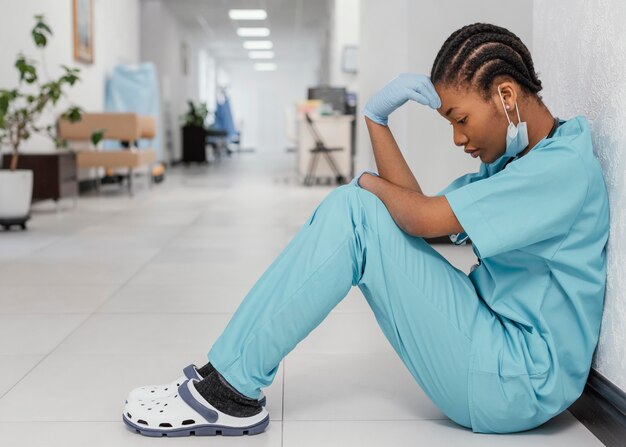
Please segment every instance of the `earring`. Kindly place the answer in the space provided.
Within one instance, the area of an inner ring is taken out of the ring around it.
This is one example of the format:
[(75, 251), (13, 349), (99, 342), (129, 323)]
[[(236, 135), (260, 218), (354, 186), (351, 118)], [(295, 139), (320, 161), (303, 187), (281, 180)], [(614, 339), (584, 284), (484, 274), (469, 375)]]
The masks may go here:
[(505, 106), (508, 111), (510, 109), (510, 107), (508, 104)]

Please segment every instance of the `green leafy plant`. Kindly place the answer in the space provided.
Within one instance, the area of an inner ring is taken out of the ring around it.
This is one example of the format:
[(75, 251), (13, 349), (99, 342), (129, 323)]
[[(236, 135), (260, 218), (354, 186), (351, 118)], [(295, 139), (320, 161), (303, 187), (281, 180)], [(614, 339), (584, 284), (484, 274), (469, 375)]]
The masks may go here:
[(92, 133), (91, 137), (91, 141), (94, 147), (96, 147), (103, 138), (105, 133), (106, 129), (97, 129)]
[[(34, 134), (39, 133), (45, 134), (52, 138), (56, 147), (64, 147), (68, 144), (57, 137), (55, 124), (40, 125), (39, 121), (43, 113), (54, 107), (65, 94), (65, 90), (79, 81), (79, 69), (61, 65), (62, 73), (57, 79), (41, 79), (35, 62), (20, 52), (14, 64), (19, 73), (19, 82), (17, 87), (12, 89), (0, 88), (0, 143), (9, 145), (12, 150), (10, 169), (14, 171), (17, 167), (20, 145)], [(35, 15), (35, 25), (31, 32), (34, 43), (42, 51), (43, 69), (47, 73), (43, 56), (43, 51), (53, 33), (50, 27), (46, 23), (43, 15)], [(76, 106), (71, 106), (61, 115), (72, 122), (81, 120), (81, 109)]]
[(190, 100), (188, 100), (188, 109), (186, 113), (182, 116), (182, 122), (184, 126), (190, 126), (205, 127), (206, 119), (209, 113), (206, 102), (201, 102), (196, 105)]

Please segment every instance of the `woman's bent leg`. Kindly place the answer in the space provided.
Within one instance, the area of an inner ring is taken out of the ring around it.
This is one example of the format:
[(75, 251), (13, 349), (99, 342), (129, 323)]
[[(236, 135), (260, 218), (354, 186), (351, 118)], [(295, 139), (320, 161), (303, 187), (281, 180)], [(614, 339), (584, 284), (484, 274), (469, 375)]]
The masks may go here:
[(412, 237), (398, 228), (381, 200), (368, 191), (360, 191), (359, 197), (368, 213), (368, 225), (374, 231), (366, 231), (366, 265), (362, 276), (357, 284), (373, 311), (381, 329), (416, 381), (428, 396), (450, 419), (466, 427), (471, 427), (468, 394), (468, 384), (472, 338), (475, 326), (485, 324), (493, 319), (493, 314), (477, 294), (473, 285), (466, 274), (457, 269), (420, 237)]
[(362, 266), (361, 227), (359, 208), (354, 200), (356, 187), (346, 185), (335, 189), (318, 206), (308, 220), (288, 245), (250, 290), (236, 311), (223, 332), (212, 347), (208, 355), (209, 360), (228, 382), (248, 397), (255, 398), (259, 397), (259, 389), (272, 383), (280, 362), (297, 344), (311, 332), (346, 295), (359, 278)]
[(281, 359), (313, 330), (344, 297), (352, 286), (358, 285), (370, 305), (381, 328), (393, 347), (423, 390), (444, 413), (461, 425), (470, 427), (467, 383), (472, 329), (474, 325), (487, 320), (490, 315), (466, 275), (452, 266), (422, 239), (407, 235), (396, 225), (384, 205), (375, 195), (358, 187), (347, 185), (336, 189), (320, 204), (300, 231), (252, 288), (209, 353), (209, 360), (234, 387), (251, 398), (259, 397), (259, 389), (271, 384)]

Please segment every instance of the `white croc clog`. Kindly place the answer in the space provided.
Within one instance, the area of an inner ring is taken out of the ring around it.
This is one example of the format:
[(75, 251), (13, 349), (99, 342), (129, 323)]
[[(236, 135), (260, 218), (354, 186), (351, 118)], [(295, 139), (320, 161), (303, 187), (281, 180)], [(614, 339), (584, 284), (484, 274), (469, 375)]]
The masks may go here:
[[(160, 385), (152, 385), (135, 388), (131, 391), (126, 399), (126, 403), (135, 400), (159, 399), (176, 393), (179, 386), (186, 380), (202, 380), (202, 376), (197, 371), (196, 365), (192, 364), (183, 369), (183, 375), (168, 384)], [(258, 398), (261, 405), (265, 406), (266, 402), (266, 398), (261, 390), (261, 396)]]
[(228, 436), (251, 435), (262, 433), (267, 427), (269, 423), (269, 414), (263, 406), (259, 414), (248, 417), (234, 417), (221, 412), (214, 407), (203, 398), (195, 388), (194, 383), (198, 379), (191, 379), (182, 383), (174, 394), (157, 399), (128, 401), (124, 408), (123, 419), (124, 423), (133, 430), (143, 435), (157, 437), (167, 436), (171, 437), (190, 436), (205, 436), (224, 435)]
[(133, 400), (157, 399), (176, 393), (179, 386), (187, 380), (191, 379), (202, 380), (202, 378), (198, 372), (195, 365), (191, 364), (183, 369), (183, 375), (172, 382), (164, 385), (152, 385), (135, 388), (129, 394), (127, 398), (127, 402)]

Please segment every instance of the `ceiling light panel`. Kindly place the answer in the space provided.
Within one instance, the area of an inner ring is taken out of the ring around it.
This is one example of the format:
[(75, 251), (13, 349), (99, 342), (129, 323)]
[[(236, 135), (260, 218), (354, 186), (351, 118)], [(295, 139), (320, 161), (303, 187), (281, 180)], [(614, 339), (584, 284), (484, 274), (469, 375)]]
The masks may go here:
[(235, 20), (263, 20), (267, 18), (267, 14), (265, 10), (261, 9), (229, 9), (229, 15), (230, 19)]
[(264, 40), (260, 40), (254, 41), (244, 41), (243, 44), (244, 49), (249, 50), (269, 50), (273, 48), (273, 44), (272, 41)]
[(272, 51), (250, 51), (248, 54), (250, 59), (273, 59), (274, 57), (274, 52)]
[(277, 69), (277, 65), (274, 63), (255, 63), (254, 65), (254, 69), (258, 71), (274, 71)]
[(266, 37), (270, 35), (270, 31), (268, 28), (260, 27), (244, 27), (242, 28), (237, 28), (237, 35), (241, 37)]

